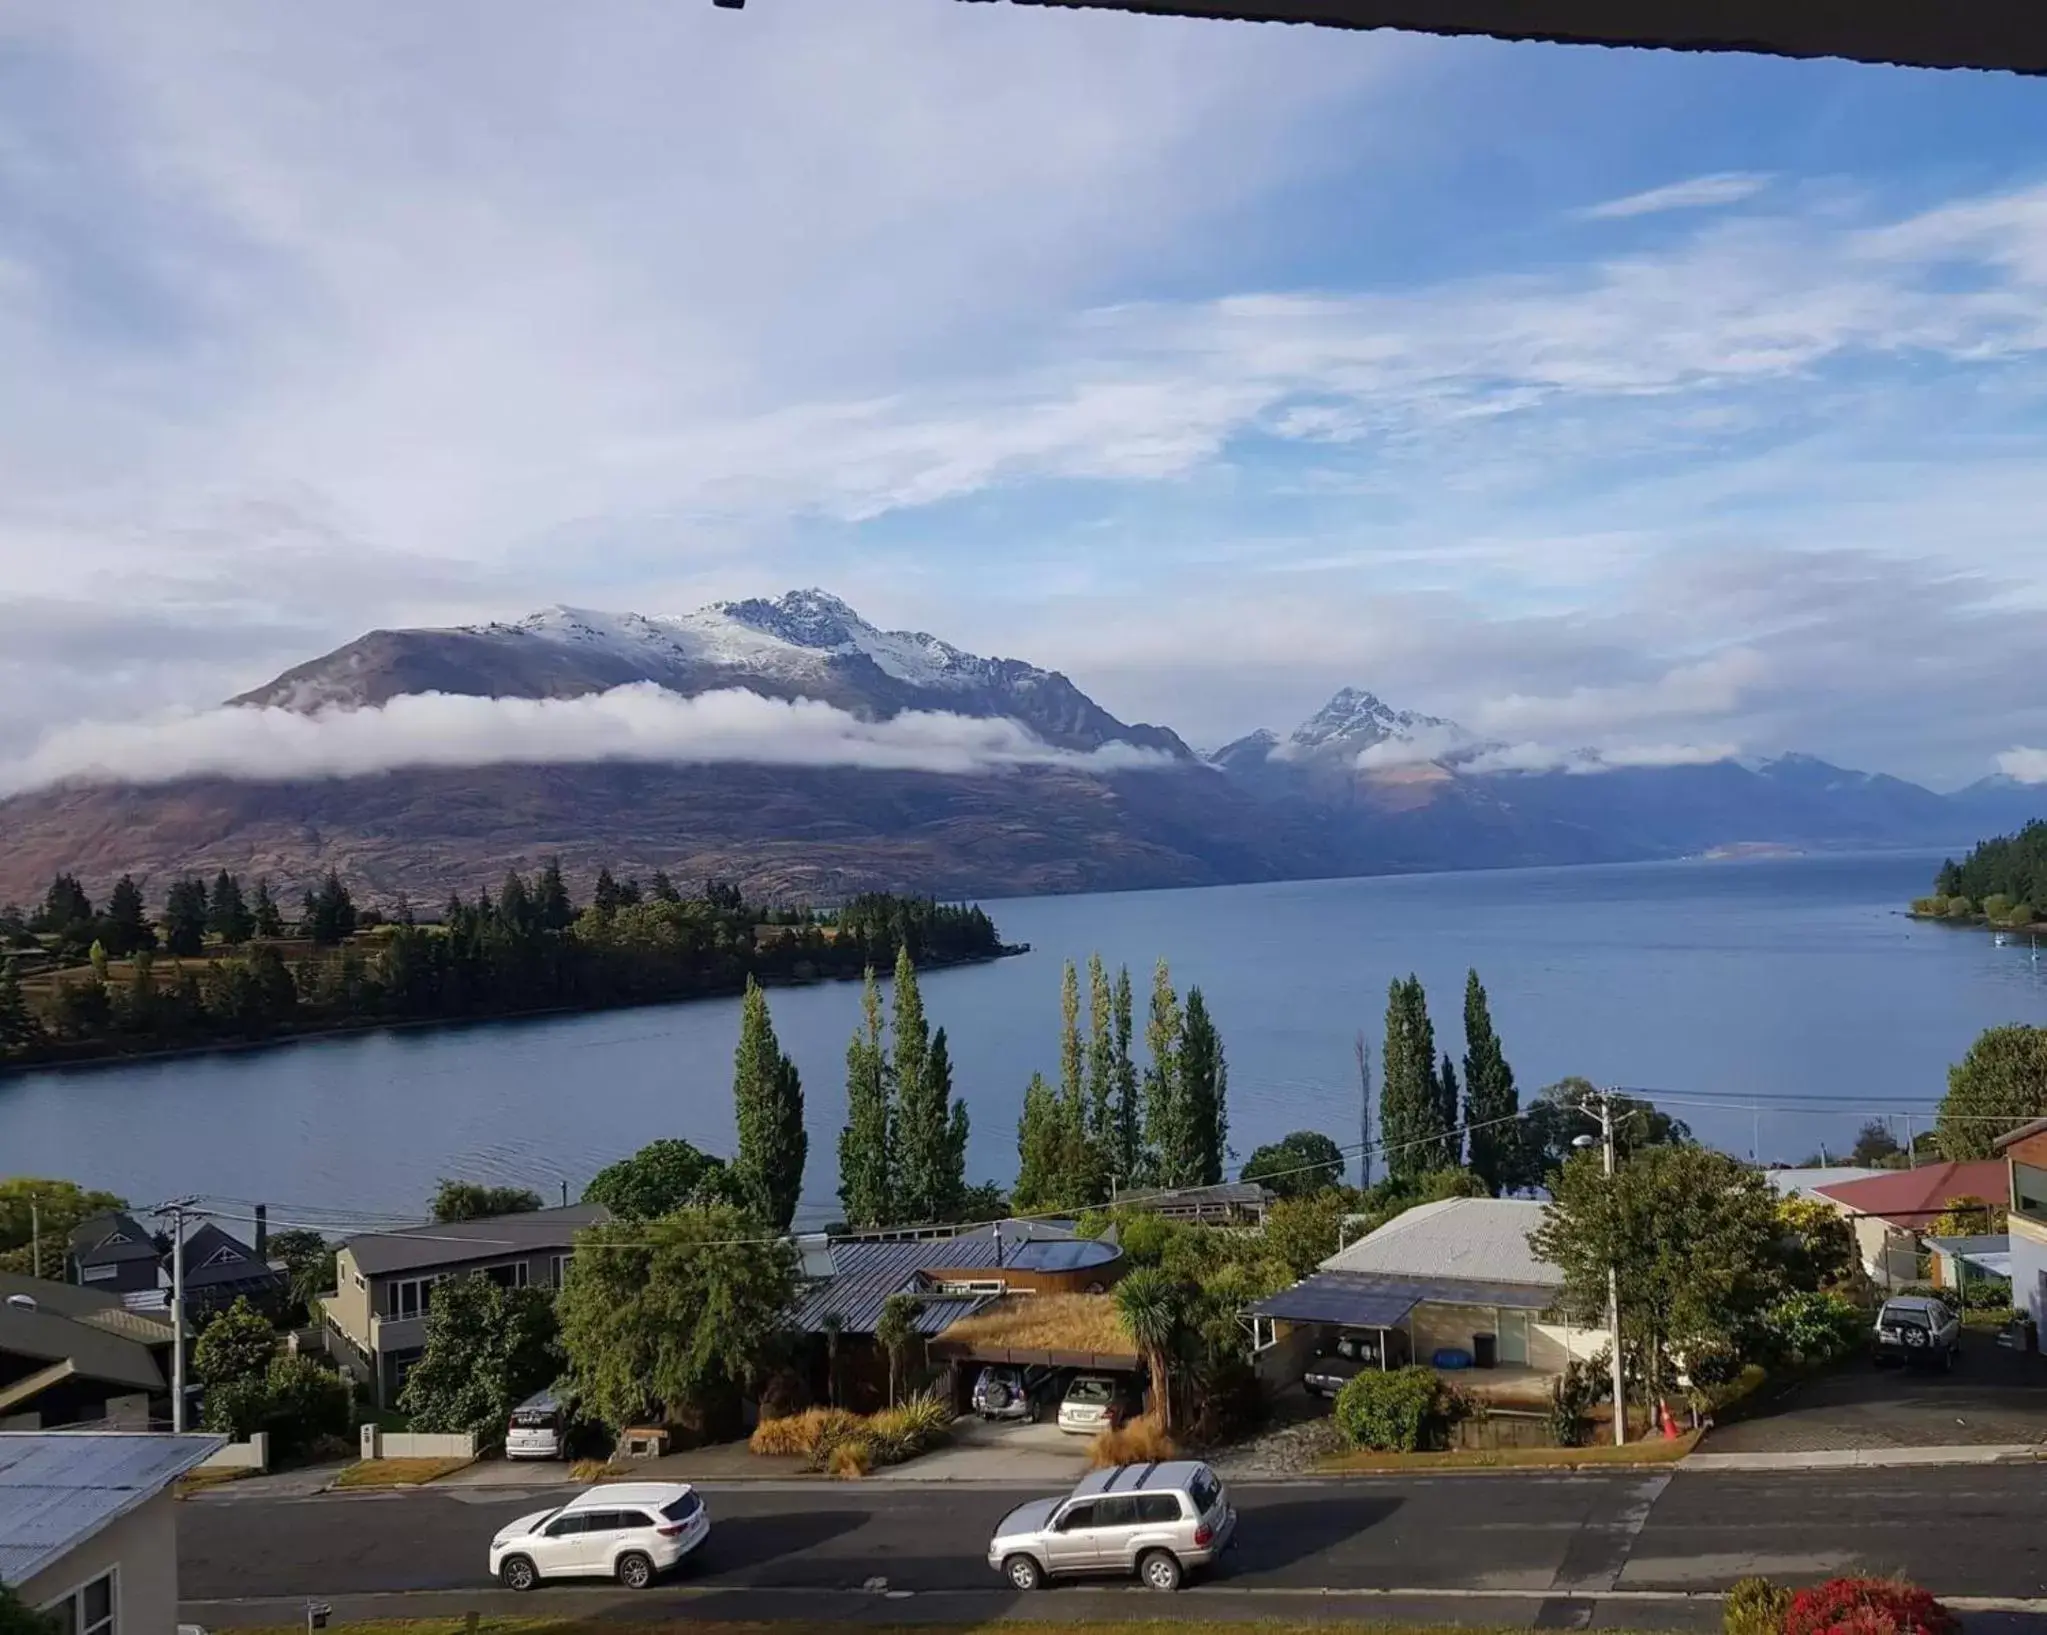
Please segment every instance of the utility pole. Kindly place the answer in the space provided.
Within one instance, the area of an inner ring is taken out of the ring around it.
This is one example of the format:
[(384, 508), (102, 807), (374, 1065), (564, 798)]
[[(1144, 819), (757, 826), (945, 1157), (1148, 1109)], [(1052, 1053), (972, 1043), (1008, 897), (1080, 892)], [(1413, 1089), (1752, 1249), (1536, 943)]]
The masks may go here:
[(1372, 1183), (1372, 1140), (1371, 1091), (1369, 1067), (1369, 1049), (1364, 1031), (1360, 1030), (1355, 1035), (1354, 1045), (1359, 1077), (1361, 1096), (1361, 1147), (1360, 1160), (1361, 1190), (1369, 1190)]
[(1905, 1113), (1904, 1118), (1907, 1139), (1905, 1144), (1908, 1158), (1908, 1168), (1917, 1169), (1916, 1139), (1913, 1128), (1914, 1118), (1910, 1113)]
[(186, 1428), (186, 1363), (184, 1281), (185, 1214), (196, 1207), (196, 1198), (186, 1197), (169, 1201), (155, 1212), (158, 1216), (169, 1215), (173, 1221), (172, 1271), (173, 1372), (172, 1387), (172, 1424), (174, 1433), (182, 1433)]
[[(1614, 1402), (1614, 1440), (1616, 1446), (1624, 1445), (1627, 1436), (1624, 1376), (1619, 1305), (1617, 1264), (1610, 1259), (1608, 1270), (1608, 1324), (1611, 1340), (1612, 1387)], [(1615, 1124), (1610, 1092), (1602, 1092), (1600, 1098), (1600, 1117), (1604, 1175), (1610, 1184), (1614, 1176), (1616, 1164)]]

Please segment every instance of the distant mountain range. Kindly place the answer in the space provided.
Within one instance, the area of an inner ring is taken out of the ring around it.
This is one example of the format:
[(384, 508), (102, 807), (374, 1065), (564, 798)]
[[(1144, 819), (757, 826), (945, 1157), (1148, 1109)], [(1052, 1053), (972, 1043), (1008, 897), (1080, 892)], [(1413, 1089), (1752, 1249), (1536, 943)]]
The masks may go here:
[[(1594, 748), (1538, 757), (1347, 687), (1287, 736), (1262, 730), (1200, 757), (1170, 728), (1119, 721), (1062, 675), (1018, 660), (981, 658), (926, 634), (878, 630), (835, 597), (811, 589), (660, 618), (556, 607), (513, 624), (373, 632), (229, 702), (304, 711), (363, 708), (420, 692), (525, 699), (568, 698), (647, 681), (687, 697), (734, 688), (778, 699), (815, 698), (870, 721), (918, 710), (1017, 721), (1071, 760), (967, 775), (825, 766), (617, 763), (402, 769), (366, 776), (286, 782), (200, 777), (150, 786), (74, 783), (0, 801), (0, 900), (32, 898), (60, 868), (101, 887), (122, 871), (153, 877), (224, 867), (295, 883), (333, 865), (372, 891), (432, 898), (558, 854), (573, 874), (613, 868), (739, 878), (758, 891), (822, 899), (873, 886), (975, 895), (1199, 884), (1414, 870), (1649, 859), (1749, 844), (1821, 847), (1966, 844), (2047, 813), (2047, 788), (1993, 777), (1952, 795), (1803, 756), (1652, 765), (1607, 760)], [(1094, 766), (1084, 753), (1121, 744), (1152, 752), (1147, 769)]]

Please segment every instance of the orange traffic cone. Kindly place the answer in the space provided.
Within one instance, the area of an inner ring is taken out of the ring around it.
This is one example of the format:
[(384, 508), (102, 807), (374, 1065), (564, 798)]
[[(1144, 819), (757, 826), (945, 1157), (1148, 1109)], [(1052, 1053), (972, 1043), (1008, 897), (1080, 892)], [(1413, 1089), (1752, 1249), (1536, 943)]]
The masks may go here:
[(1665, 1440), (1678, 1440), (1681, 1434), (1667, 1401), (1659, 1399), (1659, 1408), (1662, 1432)]

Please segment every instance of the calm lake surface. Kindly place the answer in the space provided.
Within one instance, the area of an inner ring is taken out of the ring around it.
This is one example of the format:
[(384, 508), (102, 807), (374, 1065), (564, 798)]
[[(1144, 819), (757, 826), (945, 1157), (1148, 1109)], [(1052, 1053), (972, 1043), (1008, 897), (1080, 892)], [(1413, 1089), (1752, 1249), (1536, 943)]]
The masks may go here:
[[(1942, 1093), (1946, 1068), (1987, 1025), (2047, 1021), (2047, 964), (1978, 932), (1915, 924), (1897, 910), (1926, 887), (1938, 858), (1918, 853), (1487, 872), (1006, 901), (989, 905), (1006, 939), (1032, 943), (1031, 955), (927, 977), (926, 1010), (949, 1031), (957, 1084), (972, 1111), (971, 1179), (1010, 1179), (1021, 1093), (1034, 1069), (1056, 1077), (1060, 965), (1094, 951), (1134, 972), (1140, 1042), (1151, 963), (1164, 954), (1180, 987), (1202, 986), (1227, 1043), (1233, 1145), (1239, 1157), (1294, 1128), (1313, 1127), (1354, 1143), (1359, 1122), (1352, 1036), (1364, 1029), (1376, 1064), (1388, 981), (1414, 970), (1427, 986), (1440, 1047), (1460, 1054), (1463, 973), (1476, 965), (1523, 1093), (1568, 1074), (1652, 1090), (1709, 1141), (1794, 1161), (1823, 1142), (1839, 1153), (1869, 1113), (1924, 1115)], [(0, 1173), (69, 1177), (144, 1201), (180, 1193), (270, 1202), (274, 1221), (344, 1221), (348, 1213), (417, 1213), (440, 1175), (576, 1191), (600, 1165), (662, 1134), (729, 1151), (736, 999), (577, 1017), (311, 1041), (260, 1051), (0, 1079)], [(834, 1212), (845, 1044), (859, 1017), (856, 983), (774, 991), (774, 1022), (807, 1087), (811, 1153), (805, 1216), (819, 1222)]]

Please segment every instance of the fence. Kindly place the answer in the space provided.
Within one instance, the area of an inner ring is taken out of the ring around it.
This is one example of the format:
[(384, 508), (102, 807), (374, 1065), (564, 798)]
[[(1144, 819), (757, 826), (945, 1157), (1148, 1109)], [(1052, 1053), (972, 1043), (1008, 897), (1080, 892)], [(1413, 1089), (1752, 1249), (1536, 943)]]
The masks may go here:
[(411, 1433), (385, 1432), (372, 1423), (361, 1426), (361, 1457), (365, 1460), (390, 1459), (474, 1459), (477, 1455), (477, 1438), (471, 1433)]
[(246, 1441), (229, 1443), (203, 1461), (199, 1468), (203, 1470), (247, 1470), (260, 1473), (268, 1470), (268, 1433), (256, 1432)]

